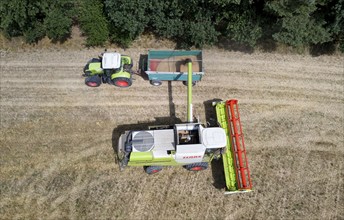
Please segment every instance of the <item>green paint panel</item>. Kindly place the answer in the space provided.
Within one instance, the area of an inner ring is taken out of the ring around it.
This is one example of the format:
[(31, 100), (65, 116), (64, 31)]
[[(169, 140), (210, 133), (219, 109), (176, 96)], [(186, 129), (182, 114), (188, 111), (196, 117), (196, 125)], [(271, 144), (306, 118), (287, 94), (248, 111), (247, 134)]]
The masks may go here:
[(131, 77), (130, 73), (123, 71), (121, 71), (117, 73), (111, 75), (111, 79), (114, 79), (120, 77), (126, 78), (130, 78)]
[(167, 161), (163, 161), (156, 160), (152, 161), (130, 161), (128, 162), (128, 166), (154, 166), (180, 166), (184, 164), (177, 163), (175, 160)]
[[(184, 163), (179, 163), (174, 160), (174, 154), (171, 154), (170, 157), (158, 158), (154, 158), (152, 152), (132, 152), (130, 156), (130, 159), (128, 163), (128, 166), (153, 166), (151, 165), (160, 166), (181, 166), (186, 164)], [(211, 162), (212, 158), (207, 155), (205, 155), (202, 161), (203, 162)]]
[(93, 62), (95, 63), (90, 63), (88, 67), (88, 70), (91, 71), (92, 74), (90, 75), (103, 74), (103, 69), (101, 67), (101, 63), (99, 62)]
[(127, 64), (132, 64), (132, 60), (131, 57), (127, 56), (123, 56), (122, 54), (121, 59), (122, 65)]
[(130, 157), (130, 162), (145, 161), (151, 161), (153, 160), (153, 156), (152, 152), (131, 152)]
[(217, 120), (223, 129), (225, 130), (227, 138), (226, 152), (222, 155), (224, 168), (225, 177), (227, 189), (230, 191), (237, 191), (236, 177), (235, 173), (233, 157), (231, 149), (232, 149), (230, 136), (230, 132), (228, 129), (228, 119), (226, 113), (226, 109), (224, 101), (216, 104), (216, 110)]

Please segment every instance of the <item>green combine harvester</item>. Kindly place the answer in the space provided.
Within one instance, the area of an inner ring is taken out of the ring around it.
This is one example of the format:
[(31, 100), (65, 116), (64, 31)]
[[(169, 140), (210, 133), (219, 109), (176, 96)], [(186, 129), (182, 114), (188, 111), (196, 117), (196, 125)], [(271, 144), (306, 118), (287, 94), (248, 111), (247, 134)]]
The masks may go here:
[[(148, 63), (149, 68), (147, 74), (151, 74), (152, 78), (150, 79), (152, 84), (159, 81), (156, 85), (161, 84), (161, 80), (176, 80), (176, 76), (187, 85), (187, 122), (179, 124), (169, 125), (153, 126), (149, 127), (145, 130), (132, 130), (126, 131), (119, 137), (117, 151), (120, 167), (122, 170), (127, 166), (143, 166), (145, 171), (149, 174), (157, 173), (162, 170), (164, 166), (182, 166), (188, 170), (193, 171), (198, 171), (207, 169), (209, 163), (214, 159), (223, 159), (224, 173), (227, 189), (226, 194), (251, 191), (252, 187), (243, 136), (238, 109), (237, 100), (222, 101), (213, 103), (216, 113), (218, 127), (207, 127), (200, 123), (194, 121), (192, 106), (192, 88), (193, 82), (200, 80), (199, 76), (204, 74), (193, 74), (194, 69), (200, 71), (202, 64), (200, 61), (199, 50), (193, 53), (189, 51), (176, 53), (172, 51), (158, 52), (154, 51)], [(158, 62), (163, 66), (158, 69), (157, 64), (152, 64), (152, 62)], [(176, 58), (166, 56), (171, 53)], [(186, 70), (187, 75), (184, 79), (184, 70)], [(160, 63), (167, 60), (167, 64)], [(197, 67), (192, 67), (195, 62)], [(167, 70), (173, 70), (169, 73)]]

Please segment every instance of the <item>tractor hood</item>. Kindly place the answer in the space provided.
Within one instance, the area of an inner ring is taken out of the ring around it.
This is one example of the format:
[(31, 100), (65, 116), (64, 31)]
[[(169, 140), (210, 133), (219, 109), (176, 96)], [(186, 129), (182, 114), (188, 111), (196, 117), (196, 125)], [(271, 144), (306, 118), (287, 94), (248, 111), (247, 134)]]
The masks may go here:
[(202, 129), (202, 142), (205, 146), (207, 148), (220, 148), (225, 147), (227, 143), (226, 134), (224, 129), (219, 127), (213, 127), (209, 128), (206, 128)]

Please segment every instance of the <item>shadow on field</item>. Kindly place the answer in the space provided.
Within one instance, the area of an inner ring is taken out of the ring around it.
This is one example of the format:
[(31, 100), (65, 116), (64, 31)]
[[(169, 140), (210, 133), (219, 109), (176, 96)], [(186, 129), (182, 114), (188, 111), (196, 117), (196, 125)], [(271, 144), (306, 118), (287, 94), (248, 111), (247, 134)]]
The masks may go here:
[[(211, 165), (213, 180), (213, 186), (218, 189), (222, 189), (226, 187), (224, 172), (223, 163), (222, 158), (218, 160), (212, 160)], [(219, 125), (216, 118), (216, 111), (213, 105), (211, 104), (214, 102), (219, 102), (223, 100), (219, 99), (215, 98), (215, 99), (208, 100), (203, 102), (204, 107), (205, 111), (205, 116), (207, 124), (210, 127), (219, 126)]]
[(218, 160), (212, 160), (211, 165), (213, 180), (213, 186), (218, 189), (223, 189), (226, 187), (226, 183), (225, 180), (223, 164), (222, 157)]
[(138, 69), (137, 67), (138, 71), (137, 72), (139, 76), (141, 76), (144, 80), (148, 80), (148, 76), (145, 71), (147, 71), (148, 59), (148, 54), (140, 54), (139, 58)]

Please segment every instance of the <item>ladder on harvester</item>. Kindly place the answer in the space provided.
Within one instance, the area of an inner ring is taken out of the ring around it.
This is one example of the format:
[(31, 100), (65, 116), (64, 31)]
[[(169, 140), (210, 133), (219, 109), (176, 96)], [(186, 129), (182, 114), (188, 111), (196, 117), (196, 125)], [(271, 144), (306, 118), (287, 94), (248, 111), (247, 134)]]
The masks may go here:
[(246, 152), (243, 135), (238, 108), (237, 100), (227, 100), (225, 103), (223, 102), (216, 103), (216, 109), (217, 119), (223, 129), (225, 129), (227, 136), (227, 144), (225, 153), (223, 155), (223, 161), (226, 183), (227, 188), (230, 192), (227, 193), (245, 192), (250, 191), (252, 187), (246, 154)]

